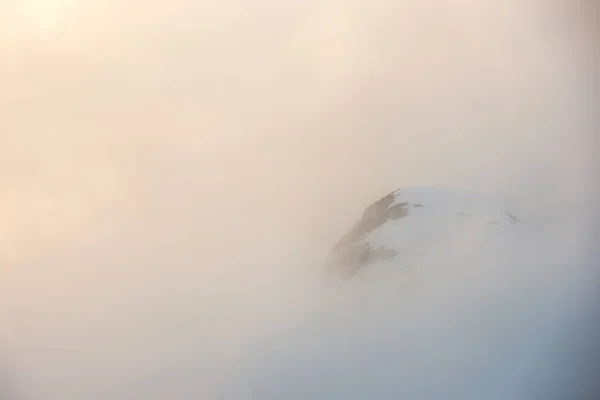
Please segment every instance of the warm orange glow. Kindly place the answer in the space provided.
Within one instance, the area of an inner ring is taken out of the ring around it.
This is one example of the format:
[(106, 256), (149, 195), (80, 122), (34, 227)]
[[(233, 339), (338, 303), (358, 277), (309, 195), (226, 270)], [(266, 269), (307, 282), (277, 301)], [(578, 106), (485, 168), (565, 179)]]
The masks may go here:
[(38, 29), (46, 30), (54, 28), (60, 24), (62, 19), (66, 17), (72, 10), (79, 0), (22, 0), (22, 5), (21, 6), (24, 13)]

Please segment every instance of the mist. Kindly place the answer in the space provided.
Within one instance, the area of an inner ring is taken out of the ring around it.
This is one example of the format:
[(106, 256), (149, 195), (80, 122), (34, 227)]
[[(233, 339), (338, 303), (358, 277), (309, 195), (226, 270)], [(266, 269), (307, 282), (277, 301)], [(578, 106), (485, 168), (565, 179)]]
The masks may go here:
[[(252, 378), (243, 372), (265, 340), (306, 316), (304, 304), (314, 296), (311, 285), (330, 249), (369, 204), (395, 188), (407, 185), (433, 186), (498, 195), (513, 201), (541, 231), (552, 232), (562, 264), (544, 282), (564, 295), (541, 289), (540, 304), (562, 304), (565, 327), (586, 320), (594, 259), (588, 251), (597, 196), (593, 152), (596, 145), (590, 43), (575, 17), (569, 20), (558, 8), (534, 1), (337, 1), (187, 1), (0, 0), (0, 367), (10, 400), (183, 399), (212, 399)], [(525, 280), (521, 294), (534, 292), (536, 275)], [(547, 341), (563, 342), (558, 330)]]

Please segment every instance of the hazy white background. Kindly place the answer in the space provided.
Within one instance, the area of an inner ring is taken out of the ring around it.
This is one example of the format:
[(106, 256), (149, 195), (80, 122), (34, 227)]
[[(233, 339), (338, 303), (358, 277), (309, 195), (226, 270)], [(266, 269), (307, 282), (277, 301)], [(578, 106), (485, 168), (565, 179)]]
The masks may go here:
[(587, 232), (584, 222), (595, 180), (590, 149), (595, 145), (589, 45), (572, 10), (535, 1), (389, 0), (362, 1), (176, 0), (0, 0), (0, 368), (22, 398), (46, 400), (161, 398), (209, 398), (248, 347), (255, 329), (278, 325), (277, 313), (292, 296), (294, 283), (285, 277), (302, 268), (313, 268), (366, 204), (402, 184), (435, 185), (513, 195), (539, 215), (571, 216), (577, 244), (583, 248)]

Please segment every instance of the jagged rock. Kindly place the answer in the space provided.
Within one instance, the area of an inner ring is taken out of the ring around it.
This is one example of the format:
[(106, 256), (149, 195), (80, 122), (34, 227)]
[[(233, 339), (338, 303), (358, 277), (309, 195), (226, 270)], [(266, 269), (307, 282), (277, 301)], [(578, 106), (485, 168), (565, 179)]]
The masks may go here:
[[(333, 247), (330, 263), (327, 268), (329, 273), (344, 280), (352, 277), (364, 268), (380, 261), (391, 261), (412, 241), (412, 236), (427, 237), (438, 235), (450, 235), (453, 229), (461, 231), (466, 223), (471, 227), (512, 225), (523, 224), (520, 219), (496, 206), (483, 202), (475, 196), (463, 195), (433, 189), (409, 188), (393, 191), (367, 207), (359, 220)], [(453, 223), (452, 216), (470, 217)], [(409, 249), (413, 255), (419, 250), (426, 251), (415, 246)], [(412, 211), (416, 208), (420, 209), (414, 216)], [(394, 226), (388, 230), (388, 226)]]

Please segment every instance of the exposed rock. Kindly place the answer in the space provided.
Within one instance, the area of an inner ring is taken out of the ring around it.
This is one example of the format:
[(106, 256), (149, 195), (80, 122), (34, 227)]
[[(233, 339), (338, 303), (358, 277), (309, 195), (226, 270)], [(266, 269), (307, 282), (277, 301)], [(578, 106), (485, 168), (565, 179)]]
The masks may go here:
[[(393, 260), (397, 255), (399, 249), (406, 251), (405, 244), (411, 241), (414, 236), (427, 238), (431, 234), (436, 235), (443, 234), (443, 229), (437, 230), (434, 225), (436, 220), (445, 225), (447, 216), (473, 217), (464, 224), (476, 224), (482, 223), (497, 227), (523, 223), (516, 217), (495, 207), (474, 201), (470, 196), (455, 196), (454, 194), (435, 190), (406, 189), (392, 192), (366, 208), (361, 218), (335, 245), (331, 254), (328, 272), (341, 279), (349, 279), (358, 273), (361, 269), (378, 261)], [(412, 208), (424, 208), (423, 203), (428, 204), (428, 208), (400, 223), (395, 238), (388, 233), (382, 234), (375, 233), (386, 223), (396, 224), (396, 221), (410, 216)], [(431, 221), (430, 226), (424, 229), (424, 225), (415, 222), (423, 219)], [(427, 250), (412, 250), (406, 256), (408, 260), (420, 251)], [(464, 229), (461, 224), (457, 229)]]
[(523, 222), (515, 216), (507, 212), (504, 213), (511, 219), (511, 223), (516, 224), (523, 224)]
[(396, 220), (405, 217), (409, 215), (409, 212), (407, 207), (408, 203), (400, 203), (389, 208), (387, 211), (385, 216), (387, 217), (385, 221), (382, 222), (384, 222), (388, 220), (389, 219)]
[(379, 259), (386, 260), (391, 260), (399, 253), (395, 250), (382, 247), (374, 249), (369, 242), (360, 243), (360, 240), (372, 231), (382, 225), (389, 220), (397, 220), (405, 217), (409, 215), (409, 203), (405, 202), (394, 204), (398, 192), (392, 192), (366, 208), (361, 218), (351, 229), (333, 248), (333, 252), (338, 254), (336, 261), (329, 266), (329, 271), (343, 279), (349, 279), (362, 268), (374, 262)]
[(344, 280), (348, 279), (355, 275), (360, 269), (373, 263), (378, 260), (392, 260), (399, 253), (395, 250), (383, 247), (383, 246), (375, 249), (368, 243), (361, 243), (345, 249), (337, 260), (329, 266), (329, 272), (334, 275)]
[(376, 228), (382, 225), (389, 219), (398, 219), (408, 215), (407, 207), (408, 203), (403, 203), (389, 207), (394, 203), (396, 196), (396, 192), (392, 192), (366, 208), (362, 217), (352, 228), (333, 248), (334, 251), (340, 251), (346, 247), (357, 241), (362, 237)]

